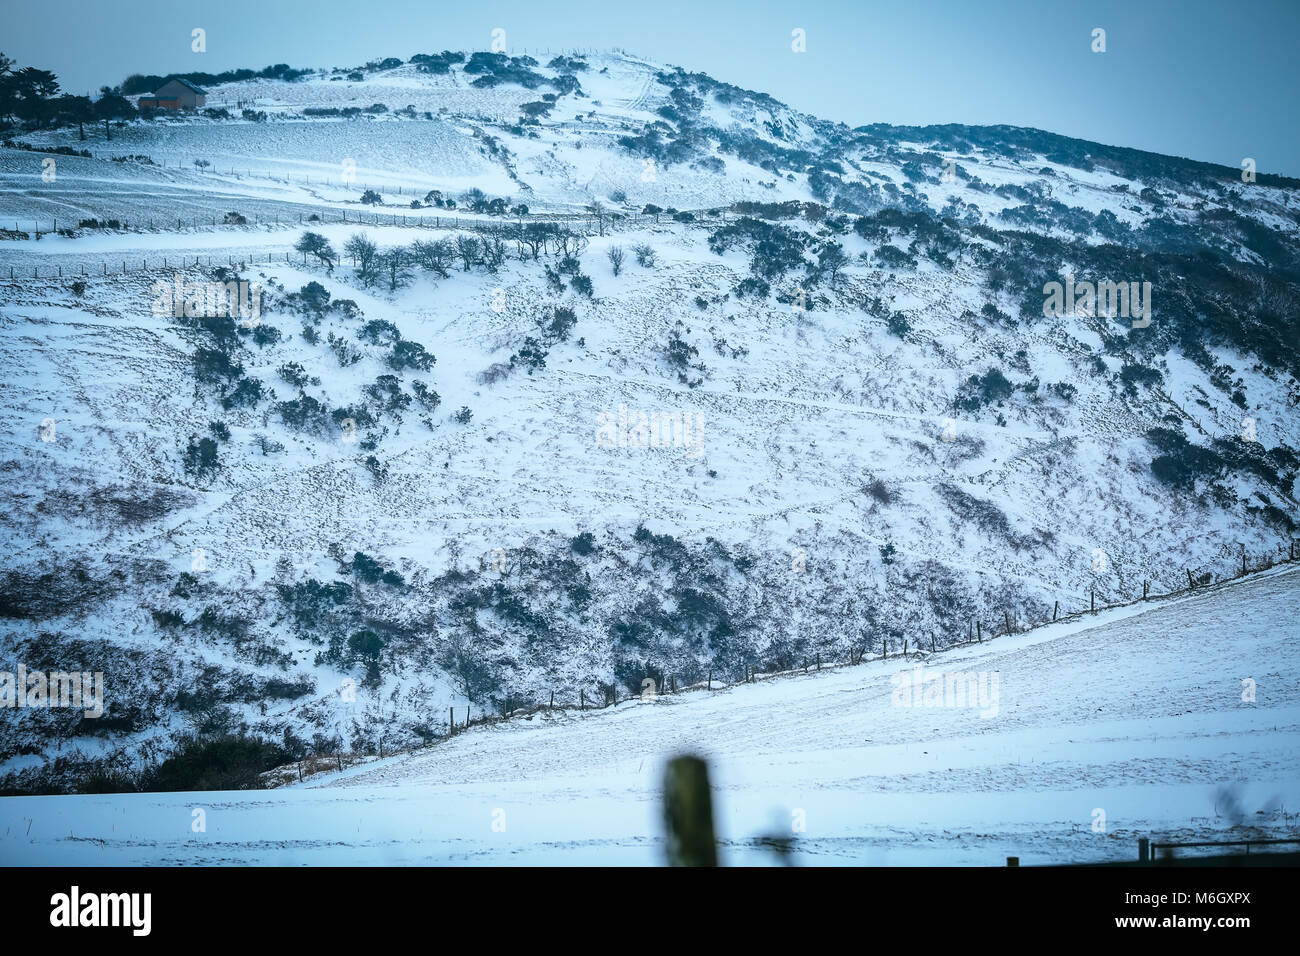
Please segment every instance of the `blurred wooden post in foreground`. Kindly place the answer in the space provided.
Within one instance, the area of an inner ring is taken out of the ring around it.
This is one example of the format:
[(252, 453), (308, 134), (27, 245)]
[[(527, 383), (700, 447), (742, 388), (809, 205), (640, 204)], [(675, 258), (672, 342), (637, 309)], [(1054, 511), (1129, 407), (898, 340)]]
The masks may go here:
[(664, 785), (664, 804), (667, 863), (672, 866), (718, 866), (707, 764), (703, 759), (693, 756), (681, 756), (672, 759), (666, 767)]

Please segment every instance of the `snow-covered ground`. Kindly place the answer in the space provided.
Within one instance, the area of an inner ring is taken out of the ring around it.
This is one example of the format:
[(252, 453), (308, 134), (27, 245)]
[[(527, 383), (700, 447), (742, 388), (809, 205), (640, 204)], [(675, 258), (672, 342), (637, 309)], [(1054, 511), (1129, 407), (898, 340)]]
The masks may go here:
[[(1082, 168), (1022, 149), (847, 130), (750, 94), (606, 53), (534, 124), (518, 115), (544, 93), (508, 83), (485, 89), (459, 66), (441, 78), (404, 66), (290, 83), (258, 80), (209, 91), (237, 117), (165, 116), (115, 131), (31, 130), (24, 143), (92, 150), (90, 158), (0, 147), (0, 468), (5, 476), (0, 513), (0, 661), (82, 661), (108, 673), (108, 718), (98, 723), (53, 710), (0, 711), (0, 772), (71, 787), (95, 758), (128, 775), (166, 759), (184, 735), (245, 731), (307, 753), (390, 751), (443, 736), (447, 708), (483, 710), (632, 688), (647, 672), (686, 680), (854, 651), (951, 644), (979, 620), (986, 632), (1101, 605), (1263, 567), (1291, 551), (1300, 382), (1254, 323), (1279, 311), (1241, 309), (1243, 335), (1211, 338), (1197, 358), (1173, 345), (1150, 354), (1113, 321), (1038, 315), (1038, 275), (1004, 276), (1018, 246), (988, 257), (1013, 227), (1067, 235), (1069, 256), (1100, 240), (1095, 212), (1135, 228), (1156, 218), (1173, 232), (1196, 219), (1198, 238), (1285, 266), (1300, 204), (1294, 189), (1213, 184), (1174, 168), (1146, 189), (1133, 169)], [(386, 250), (434, 239), (467, 239), (466, 219), (503, 226), (561, 220), (572, 229), (572, 266), (592, 283), (587, 295), (546, 275), (565, 262), (555, 241), (537, 257), (512, 240), (506, 261), (417, 271), (410, 284), (363, 281), (348, 260), (329, 271), (292, 248), (307, 227), (339, 248), (360, 232)], [(258, 331), (200, 327), (157, 307), (156, 280), (214, 281), (226, 262), (266, 292)], [(1152, 428), (1171, 428), (1199, 447), (1240, 438), (1240, 461), (1177, 489), (1153, 474)], [(757, 296), (742, 284), (759, 259), (711, 241), (751, 213), (807, 248)], [(602, 445), (601, 423), (621, 414), (695, 417), (694, 449)], [(353, 708), (342, 697), (367, 671), (347, 648), (365, 629), (387, 642)], [(534, 369), (525, 354), (558, 308), (576, 320)], [(214, 346), (262, 389), (259, 398), (211, 377)], [(348, 562), (362, 552), (404, 581), (400, 589), (357, 578)], [(530, 212), (467, 215), (470, 186)], [(390, 337), (436, 354), (436, 365), (395, 364)], [(636, 140), (654, 133), (684, 146), (655, 165)], [(299, 293), (317, 282), (337, 306), (313, 314)], [(849, 265), (829, 279), (812, 260), (841, 247)], [(344, 120), (319, 111), (378, 103), (387, 110)], [(919, 255), (911, 265), (884, 265), (884, 247)], [(625, 218), (598, 223), (584, 208), (594, 201)], [(322, 413), (315, 425), (292, 416), (308, 398)], [(948, 235), (950, 255), (924, 252), (929, 236)], [(1001, 218), (1009, 207), (1042, 211), (1043, 220)], [(129, 229), (77, 225), (87, 217), (125, 221)], [(201, 441), (214, 448), (215, 467), (197, 467)], [(242, 119), (240, 104), (267, 111), (264, 122)], [(1163, 288), (1181, 301), (1218, 293)], [(1247, 231), (1246, 220), (1272, 223), (1278, 234)], [(367, 185), (383, 193), (379, 206), (360, 203)], [(639, 213), (647, 202), (693, 214)], [(618, 245), (628, 256), (617, 275), (608, 256)], [(737, 200), (795, 205), (755, 210)]]
[[(708, 691), (692, 691), (594, 712), (545, 714), (472, 730), (436, 746), (270, 791), (0, 799), (0, 860), (10, 864), (654, 864), (662, 861), (659, 789), (665, 759), (683, 751), (709, 757), (724, 863), (763, 865), (780, 860), (764, 840), (793, 837), (797, 864), (1000, 864), (1011, 854), (1027, 865), (1134, 858), (1139, 835), (1188, 840), (1300, 835), (1300, 616), (1300, 570), (1290, 565), (1178, 598), (1121, 608), (918, 659), (876, 661)], [(899, 677), (920, 665), (923, 675), (984, 674), (987, 697), (976, 707), (901, 706)]]

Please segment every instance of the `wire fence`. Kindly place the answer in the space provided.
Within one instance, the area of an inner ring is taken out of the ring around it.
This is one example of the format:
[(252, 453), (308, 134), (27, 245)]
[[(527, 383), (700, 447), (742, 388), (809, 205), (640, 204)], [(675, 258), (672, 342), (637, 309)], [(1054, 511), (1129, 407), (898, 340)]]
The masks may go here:
[[(1227, 578), (1206, 574), (1197, 579), (1188, 571), (1190, 586), (1155, 594), (1144, 581), (1143, 597), (1097, 606), (1094, 592), (1089, 595), (1089, 606), (1060, 617), (1058, 601), (1050, 619), (1025, 623), (1005, 611), (1003, 620), (985, 628), (983, 621), (972, 619), (967, 639), (951, 641), (939, 647), (931, 634), (928, 648), (921, 639), (904, 638), (901, 649), (883, 636), (868, 642), (853, 643), (834, 660), (817, 653), (804, 657), (798, 666), (766, 665), (762, 661), (742, 665), (743, 676), (729, 680), (709, 667), (705, 679), (684, 683), (668, 672), (646, 675), (639, 693), (620, 693), (616, 681), (599, 685), (591, 695), (579, 688), (577, 696), (557, 701), (554, 690), (543, 700), (507, 692), (493, 698), (475, 714), (472, 705), (465, 705), (462, 717), (454, 706), (448, 710), (448, 724), (438, 736), (421, 745), (386, 749), (380, 742), (378, 756), (394, 756), (432, 746), (476, 726), (496, 726), (514, 719), (548, 715), (568, 715), (615, 708), (629, 704), (651, 704), (686, 693), (719, 692), (748, 684), (833, 670), (875, 661), (922, 659), (931, 654), (991, 641), (996, 638), (1030, 631), (1039, 627), (1081, 619), (1108, 610), (1132, 606), (1158, 598), (1175, 597), (1222, 584), (1298, 560), (1300, 549), (1295, 539), (1288, 539), (1276, 554), (1263, 554), (1252, 567), (1243, 551), (1241, 570)], [(375, 754), (339, 753), (321, 759), (341, 770)], [(871, 652), (866, 643), (880, 643), (880, 653)]]
[[(60, 231), (56, 220), (51, 220), (51, 229), (34, 235), (58, 234), (73, 237), (78, 229), (93, 229), (96, 234), (140, 234), (208, 232), (223, 227), (242, 232), (257, 228), (308, 229), (332, 223), (379, 228), (417, 228), (450, 232), (468, 232), (518, 242), (529, 223), (563, 226), (588, 238), (619, 232), (626, 227), (639, 227), (656, 216), (631, 214), (601, 221), (588, 217), (559, 214), (546, 214), (507, 221), (498, 221), (442, 216), (409, 217), (403, 214), (359, 213), (324, 211), (296, 217), (250, 218), (235, 221), (222, 217), (194, 217), (163, 220), (148, 219), (132, 223), (107, 219), (94, 226), (78, 226)], [(222, 255), (173, 255), (150, 258), (101, 260), (97, 262), (31, 266), (30, 275), (25, 267), (9, 266), (8, 280), (79, 278), (219, 265)], [(286, 251), (224, 255), (228, 266), (262, 263), (308, 261), (308, 256)], [(27, 237), (16, 220), (12, 232), (0, 227), (0, 235)], [(693, 214), (691, 221), (709, 222), (710, 213)], [(39, 229), (39, 222), (32, 221), (33, 230)], [(725, 219), (724, 212), (716, 217), (720, 221)]]

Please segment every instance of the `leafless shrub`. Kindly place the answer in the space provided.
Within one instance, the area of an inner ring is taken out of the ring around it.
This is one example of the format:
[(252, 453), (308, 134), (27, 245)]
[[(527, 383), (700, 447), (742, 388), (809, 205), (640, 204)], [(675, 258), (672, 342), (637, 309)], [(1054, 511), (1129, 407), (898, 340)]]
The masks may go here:
[(491, 365), (478, 374), (476, 380), (479, 385), (493, 385), (507, 378), (511, 370), (508, 363), (498, 362)]
[(619, 276), (622, 270), (625, 258), (625, 254), (624, 249), (620, 246), (611, 246), (607, 251), (607, 256), (610, 262), (613, 274), (615, 277)]
[(192, 505), (194, 501), (193, 496), (182, 490), (156, 486), (137, 486), (107, 485), (82, 493), (60, 490), (51, 493), (35, 508), (39, 513), (74, 520), (84, 520), (96, 526), (114, 525), (139, 526)]

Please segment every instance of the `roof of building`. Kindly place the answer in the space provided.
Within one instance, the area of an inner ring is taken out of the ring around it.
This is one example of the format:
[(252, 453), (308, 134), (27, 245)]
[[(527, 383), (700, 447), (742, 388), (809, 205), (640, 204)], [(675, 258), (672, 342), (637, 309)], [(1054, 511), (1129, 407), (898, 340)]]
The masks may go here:
[(168, 78), (159, 88), (165, 87), (169, 83), (175, 82), (179, 83), (198, 95), (206, 95), (206, 91), (198, 87), (181, 77), (172, 76)]

